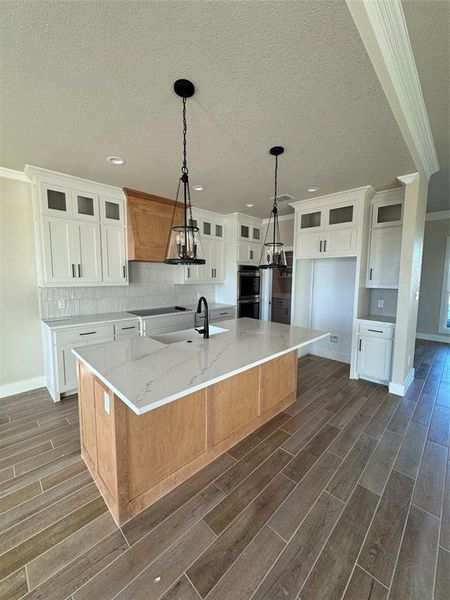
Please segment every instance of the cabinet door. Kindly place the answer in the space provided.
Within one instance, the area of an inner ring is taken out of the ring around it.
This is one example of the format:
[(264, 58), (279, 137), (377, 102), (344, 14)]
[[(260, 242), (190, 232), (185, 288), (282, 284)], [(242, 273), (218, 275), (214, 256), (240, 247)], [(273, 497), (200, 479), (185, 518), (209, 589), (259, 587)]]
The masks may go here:
[(96, 221), (100, 220), (98, 195), (83, 191), (73, 191), (72, 195), (73, 217), (79, 220)]
[(121, 227), (102, 225), (101, 230), (102, 263), (103, 269), (103, 281), (110, 283), (123, 283), (127, 281), (126, 243), (125, 238), (125, 229)]
[(372, 210), (372, 228), (387, 227), (397, 226), (402, 224), (403, 208), (403, 202), (389, 203), (384, 202), (382, 203), (378, 203), (374, 202)]
[(308, 211), (300, 212), (298, 215), (298, 225), (299, 231), (311, 232), (314, 231), (322, 231), (324, 227), (324, 211), (318, 210), (310, 210)]
[(356, 254), (357, 228), (350, 228), (348, 229), (338, 229), (329, 231), (324, 235), (322, 247), (324, 257), (343, 256), (351, 256)]
[(223, 223), (218, 223), (217, 221), (214, 225), (214, 236), (219, 239), (224, 239), (224, 227)]
[(101, 196), (100, 199), (100, 211), (101, 219), (102, 223), (119, 226), (117, 225), (125, 226), (124, 203), (123, 199), (112, 198)]
[(49, 218), (43, 218), (42, 222), (44, 275), (44, 283), (74, 283), (76, 274), (73, 232), (73, 223), (71, 219)]
[(356, 206), (351, 203), (330, 207), (326, 209), (326, 216), (325, 229), (329, 230), (346, 228), (354, 226), (356, 218)]
[(252, 226), (252, 240), (259, 242), (261, 239), (261, 228), (257, 226)]
[(45, 215), (63, 218), (72, 216), (72, 198), (70, 189), (64, 187), (45, 184), (40, 184), (40, 212)]
[(400, 227), (390, 227), (386, 228), (372, 229), (371, 234), (369, 260), (367, 278), (367, 286), (378, 288), (398, 288), (399, 279), (401, 244), (402, 231)]
[(374, 337), (364, 336), (359, 338), (358, 363), (358, 373), (360, 377), (381, 382), (386, 382), (390, 380), (391, 362), (391, 358), (392, 340), (380, 339)]
[(250, 224), (246, 223), (239, 223), (238, 228), (239, 226), (239, 238), (243, 240), (250, 240), (251, 236), (251, 228)]
[(323, 247), (322, 236), (324, 234), (318, 233), (305, 233), (301, 232), (297, 235), (296, 246), (296, 256), (299, 258), (307, 258), (322, 257), (322, 245)]
[(62, 346), (57, 347), (58, 377), (58, 391), (61, 392), (75, 390), (77, 387), (77, 382), (76, 359), (72, 352), (73, 344)]
[(213, 266), (212, 261), (212, 251), (213, 241), (209, 238), (202, 236), (201, 239), (201, 246), (202, 258), (205, 259), (206, 263), (197, 267), (197, 280), (200, 282), (209, 282), (212, 278), (212, 270)]
[(215, 240), (213, 244), (213, 253), (212, 260), (214, 271), (213, 282), (218, 283), (225, 281), (225, 262), (224, 243), (219, 240)]
[(85, 222), (81, 221), (76, 221), (73, 223), (74, 233), (75, 262), (76, 266), (77, 281), (81, 284), (86, 283), (102, 282), (101, 248), (100, 237), (100, 225), (96, 223)]
[(249, 244), (243, 241), (239, 242), (238, 255), (238, 261), (241, 263), (246, 263), (248, 262), (249, 254)]

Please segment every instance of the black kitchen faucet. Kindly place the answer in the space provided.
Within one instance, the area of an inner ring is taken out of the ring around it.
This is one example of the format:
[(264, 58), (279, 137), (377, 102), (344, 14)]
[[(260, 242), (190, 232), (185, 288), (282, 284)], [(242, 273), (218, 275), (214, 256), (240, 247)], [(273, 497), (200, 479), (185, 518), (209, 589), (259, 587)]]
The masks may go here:
[(209, 313), (208, 304), (206, 298), (202, 296), (199, 298), (197, 306), (197, 314), (201, 314), (202, 310), (202, 304), (204, 304), (203, 328), (204, 329), (197, 329), (198, 333), (201, 333), (205, 339), (209, 339)]

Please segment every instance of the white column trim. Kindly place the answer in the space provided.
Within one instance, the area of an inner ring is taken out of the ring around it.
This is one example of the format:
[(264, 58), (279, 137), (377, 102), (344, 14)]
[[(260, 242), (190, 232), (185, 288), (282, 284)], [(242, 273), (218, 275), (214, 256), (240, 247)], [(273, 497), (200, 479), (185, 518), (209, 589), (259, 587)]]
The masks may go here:
[(438, 159), (409, 37), (401, 0), (346, 0), (349, 9), (400, 129), (418, 170), (424, 173), (428, 178), (439, 169)]

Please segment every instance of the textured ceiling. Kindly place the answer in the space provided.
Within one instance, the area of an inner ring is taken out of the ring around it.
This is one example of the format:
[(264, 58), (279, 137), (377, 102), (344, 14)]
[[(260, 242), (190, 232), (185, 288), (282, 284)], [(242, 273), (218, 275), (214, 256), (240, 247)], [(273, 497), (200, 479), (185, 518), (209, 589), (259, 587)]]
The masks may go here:
[[(181, 103), (172, 91), (173, 81), (180, 77), (192, 78), (198, 89), (189, 106), (191, 182), (205, 185), (206, 191), (194, 194), (194, 204), (223, 212), (239, 210), (267, 217), (273, 185), (273, 163), (267, 148), (278, 143), (287, 147), (280, 164), (280, 191), (304, 200), (307, 186), (319, 186), (319, 195), (368, 184), (380, 189), (394, 185), (395, 177), (415, 169), (346, 5), (344, 1), (227, 2), (198, 1), (132, 2), (11, 2), (3, 0), (0, 6), (0, 51), (2, 67), (0, 165), (19, 170), (27, 163), (108, 183), (173, 197), (180, 166)], [(124, 167), (112, 167), (104, 157), (116, 153), (128, 161)], [(244, 206), (249, 202), (256, 204), (252, 210)]]
[(449, 43), (450, 17), (450, 2), (446, 0), (409, 0), (402, 2), (413, 51), (435, 143), (441, 170), (431, 178), (429, 187), (428, 210), (435, 211), (450, 209), (449, 179), (450, 175), (449, 143), (450, 139), (450, 108), (449, 104), (450, 90), (450, 47)]

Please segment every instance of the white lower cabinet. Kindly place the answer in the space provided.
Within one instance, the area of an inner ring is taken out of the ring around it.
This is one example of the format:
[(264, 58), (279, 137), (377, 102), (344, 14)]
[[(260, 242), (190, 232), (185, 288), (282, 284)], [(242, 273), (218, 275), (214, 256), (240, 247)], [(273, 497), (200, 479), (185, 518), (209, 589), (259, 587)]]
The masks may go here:
[(399, 225), (394, 227), (376, 228), (371, 231), (370, 245), (367, 278), (367, 287), (393, 289), (398, 288), (399, 282), (402, 230)]
[(392, 353), (394, 326), (382, 323), (375, 322), (371, 323), (367, 322), (360, 322), (359, 326), (358, 345), (358, 353), (357, 368), (359, 377), (374, 382), (387, 384), (390, 380), (391, 372)]

